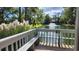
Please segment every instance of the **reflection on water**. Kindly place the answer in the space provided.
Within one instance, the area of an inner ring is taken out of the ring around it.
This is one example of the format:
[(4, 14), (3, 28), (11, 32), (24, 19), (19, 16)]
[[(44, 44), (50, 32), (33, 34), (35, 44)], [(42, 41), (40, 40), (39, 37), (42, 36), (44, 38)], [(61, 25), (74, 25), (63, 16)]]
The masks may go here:
[(75, 29), (75, 27), (74, 26), (70, 26), (58, 25), (54, 23), (50, 23), (50, 24), (45, 27), (45, 28), (52, 29)]
[(45, 28), (52, 29), (59, 29), (60, 27), (60, 25), (56, 25), (55, 23), (50, 23), (50, 24), (45, 27)]
[(56, 29), (60, 27), (61, 26), (54, 24), (56, 23), (51, 23), (47, 26), (49, 26), (49, 29)]

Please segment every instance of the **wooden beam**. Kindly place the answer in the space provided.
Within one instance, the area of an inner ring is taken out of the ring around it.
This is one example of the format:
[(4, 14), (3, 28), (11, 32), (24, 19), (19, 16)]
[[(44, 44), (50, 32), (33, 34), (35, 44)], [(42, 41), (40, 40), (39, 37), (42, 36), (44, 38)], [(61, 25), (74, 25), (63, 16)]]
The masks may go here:
[(76, 15), (75, 28), (75, 45), (74, 50), (77, 51), (79, 50), (79, 7), (77, 7), (76, 10)]

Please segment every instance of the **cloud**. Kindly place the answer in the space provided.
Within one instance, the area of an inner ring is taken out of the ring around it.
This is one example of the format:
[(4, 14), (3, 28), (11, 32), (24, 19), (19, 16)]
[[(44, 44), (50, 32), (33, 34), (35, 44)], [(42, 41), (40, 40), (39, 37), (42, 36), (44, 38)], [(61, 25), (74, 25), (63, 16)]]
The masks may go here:
[(45, 12), (54, 10), (53, 11), (63, 10), (63, 8), (61, 7), (44, 7), (43, 10)]
[(43, 10), (45, 14), (49, 14), (50, 16), (55, 15), (58, 13), (61, 13), (64, 9), (61, 7), (44, 7)]

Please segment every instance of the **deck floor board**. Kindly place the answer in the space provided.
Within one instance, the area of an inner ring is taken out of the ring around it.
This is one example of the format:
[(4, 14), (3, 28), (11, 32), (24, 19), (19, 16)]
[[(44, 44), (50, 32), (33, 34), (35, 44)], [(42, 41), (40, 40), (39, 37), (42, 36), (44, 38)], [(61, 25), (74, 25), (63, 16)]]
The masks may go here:
[(56, 47), (52, 47), (40, 45), (38, 46), (36, 46), (34, 50), (35, 51), (73, 51), (73, 49), (67, 48), (62, 48)]

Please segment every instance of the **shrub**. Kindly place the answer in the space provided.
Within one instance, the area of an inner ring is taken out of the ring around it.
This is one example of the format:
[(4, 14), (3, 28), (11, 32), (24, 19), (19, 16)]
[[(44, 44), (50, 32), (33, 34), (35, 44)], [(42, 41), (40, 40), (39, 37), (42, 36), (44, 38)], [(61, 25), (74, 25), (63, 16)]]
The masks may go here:
[(2, 23), (0, 26), (0, 39), (5, 37), (10, 36), (15, 34), (20, 33), (24, 31), (26, 31), (30, 29), (37, 28), (39, 28), (43, 25), (39, 24), (33, 25), (29, 25), (27, 22), (26, 24), (24, 20), (23, 23), (19, 23), (16, 19), (16, 21), (12, 21), (14, 22), (8, 24)]

